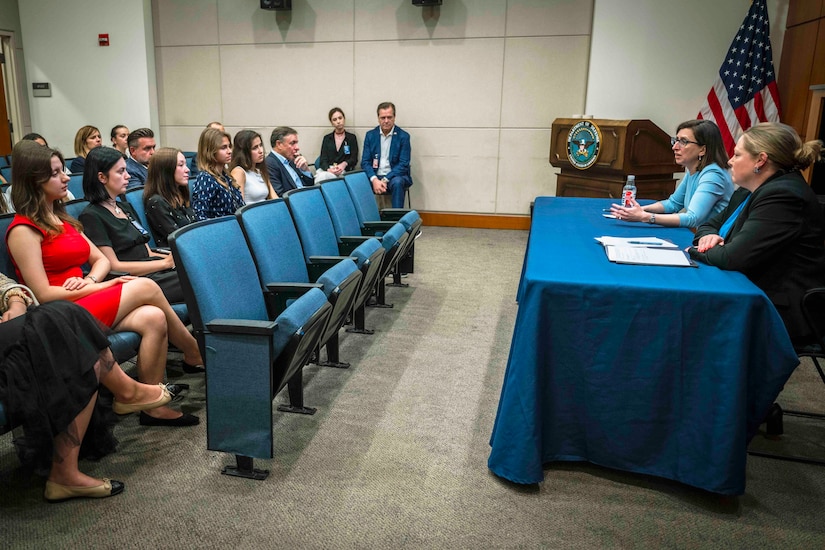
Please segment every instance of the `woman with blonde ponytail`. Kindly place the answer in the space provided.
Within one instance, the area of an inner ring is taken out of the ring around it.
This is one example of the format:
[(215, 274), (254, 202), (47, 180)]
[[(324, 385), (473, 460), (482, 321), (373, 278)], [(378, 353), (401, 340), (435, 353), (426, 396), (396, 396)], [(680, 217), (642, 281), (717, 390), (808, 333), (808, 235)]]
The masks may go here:
[(739, 139), (729, 162), (733, 182), (741, 187), (733, 195), (727, 208), (698, 229), (690, 253), (693, 258), (723, 269), (741, 271), (766, 293), (778, 310), (794, 343), (805, 343), (812, 337), (801, 312), (801, 298), (808, 289), (825, 286), (825, 219), (822, 206), (800, 172), (822, 157), (822, 141), (803, 142), (792, 127), (779, 123), (760, 123), (747, 130)]

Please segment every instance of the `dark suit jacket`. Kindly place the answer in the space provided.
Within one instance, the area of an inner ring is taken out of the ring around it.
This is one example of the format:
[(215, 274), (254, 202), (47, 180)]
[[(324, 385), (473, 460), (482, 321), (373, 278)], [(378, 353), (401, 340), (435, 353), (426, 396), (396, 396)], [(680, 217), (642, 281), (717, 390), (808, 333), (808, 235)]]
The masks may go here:
[[(293, 178), (274, 152), (270, 152), (265, 159), (270, 181), (276, 193), (281, 197), (288, 191), (296, 188)], [(296, 172), (299, 176), (304, 186), (310, 186), (315, 184), (313, 178), (304, 174), (290, 161), (290, 165)]]
[(724, 222), (750, 194), (751, 198), (741, 212), (723, 246), (717, 246), (701, 254), (693, 247), (690, 252), (692, 257), (723, 269), (740, 271), (764, 291), (777, 308), (792, 338), (803, 338), (809, 335), (801, 310), (801, 298), (809, 288), (825, 286), (825, 219), (817, 197), (798, 172), (775, 176), (751, 193), (742, 187), (736, 191), (726, 209), (698, 228), (693, 244), (703, 236), (717, 234)]
[[(348, 172), (358, 167), (358, 155), (359, 151), (357, 138), (354, 134), (345, 131), (345, 138), (340, 150), (336, 149), (335, 144), (334, 132), (325, 135), (322, 141), (319, 166), (315, 167), (318, 169), (326, 170), (334, 163), (347, 162), (346, 172)], [(349, 154), (345, 154), (345, 145), (349, 147)]]
[[(410, 135), (400, 127), (395, 126), (390, 147), (390, 161), (391, 171), (385, 176), (389, 181), (394, 177), (399, 176), (408, 180), (411, 186), (412, 182), (410, 171), (410, 164), (411, 154)], [(380, 128), (378, 126), (366, 133), (361, 166), (369, 179), (376, 175), (376, 171), (373, 167), (373, 158), (380, 158), (381, 149), (380, 138)]]
[(130, 176), (127, 188), (131, 188), (144, 185), (148, 174), (148, 169), (130, 156), (126, 161), (126, 169)]

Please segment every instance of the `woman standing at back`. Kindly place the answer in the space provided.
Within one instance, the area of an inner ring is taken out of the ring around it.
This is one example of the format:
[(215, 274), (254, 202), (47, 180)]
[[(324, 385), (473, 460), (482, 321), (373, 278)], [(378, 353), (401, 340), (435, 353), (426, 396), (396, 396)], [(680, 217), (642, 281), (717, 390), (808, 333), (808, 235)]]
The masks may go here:
[(219, 217), (234, 214), (237, 209), (244, 205), (243, 195), (238, 187), (226, 171), (226, 165), (231, 161), (232, 153), (230, 135), (213, 128), (207, 128), (202, 133), (199, 140), (197, 158), (199, 172), (195, 181), (192, 186), (192, 206), (199, 220)]
[(230, 174), (243, 194), (244, 203), (250, 204), (269, 199), (279, 198), (269, 182), (268, 171), (264, 161), (265, 156), (262, 138), (260, 134), (252, 130), (242, 130), (235, 135), (232, 156), (232, 169)]
[(183, 153), (178, 149), (165, 147), (158, 150), (154, 155), (149, 167), (143, 197), (147, 221), (158, 246), (168, 247), (168, 236), (175, 230), (198, 220), (191, 206), (188, 184), (190, 171)]

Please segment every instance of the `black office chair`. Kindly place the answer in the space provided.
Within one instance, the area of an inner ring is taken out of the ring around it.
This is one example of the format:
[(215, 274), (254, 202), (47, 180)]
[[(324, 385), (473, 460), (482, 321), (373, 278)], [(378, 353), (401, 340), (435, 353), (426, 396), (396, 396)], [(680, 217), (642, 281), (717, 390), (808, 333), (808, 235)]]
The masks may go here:
[[(815, 288), (806, 292), (802, 300), (802, 309), (806, 322), (815, 338), (815, 342), (804, 346), (795, 347), (795, 351), (800, 358), (809, 357), (817, 371), (824, 385), (825, 383), (825, 372), (819, 361), (825, 359), (825, 295), (825, 288)], [(783, 409), (779, 404), (775, 403), (768, 418), (768, 435), (780, 435), (784, 432), (783, 421), (783, 416), (791, 416), (825, 420), (825, 414), (807, 411), (791, 409)], [(810, 464), (825, 465), (825, 459), (758, 451), (749, 451), (749, 455)]]

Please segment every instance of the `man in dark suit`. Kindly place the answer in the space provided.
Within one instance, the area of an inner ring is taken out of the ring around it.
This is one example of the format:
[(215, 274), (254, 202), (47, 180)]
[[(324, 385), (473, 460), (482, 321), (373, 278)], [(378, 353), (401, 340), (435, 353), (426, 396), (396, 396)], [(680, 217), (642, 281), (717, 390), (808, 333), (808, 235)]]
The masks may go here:
[(130, 176), (128, 188), (136, 187), (144, 184), (148, 174), (148, 166), (151, 158), (155, 151), (156, 144), (153, 131), (148, 128), (140, 128), (129, 133), (127, 140), (130, 156), (126, 162), (126, 169)]
[(265, 160), (270, 181), (276, 193), (280, 196), (292, 189), (313, 185), (314, 181), (305, 158), (299, 152), (297, 131), (289, 127), (282, 126), (274, 129), (271, 134), (270, 141), (272, 150)]
[(392, 194), (392, 208), (403, 208), (406, 190), (413, 184), (410, 174), (411, 147), (409, 133), (395, 125), (395, 105), (390, 102), (385, 102), (378, 105), (377, 112), (380, 125), (366, 133), (361, 166), (370, 180), (375, 194)]

